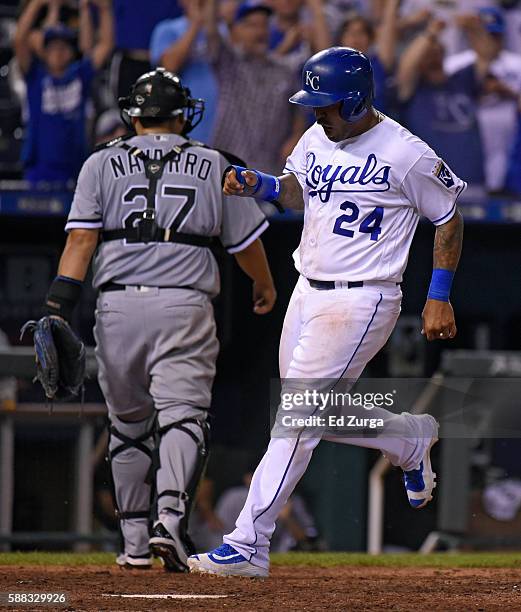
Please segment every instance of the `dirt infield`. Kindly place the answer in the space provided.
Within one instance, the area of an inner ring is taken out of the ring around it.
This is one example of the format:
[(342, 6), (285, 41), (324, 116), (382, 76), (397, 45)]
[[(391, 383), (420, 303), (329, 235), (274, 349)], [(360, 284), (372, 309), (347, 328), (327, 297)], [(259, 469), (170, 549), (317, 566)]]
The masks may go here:
[[(211, 576), (165, 574), (159, 567), (148, 571), (126, 570), (96, 566), (72, 567), (34, 567), (0, 566), (0, 592), (43, 592), (66, 591), (69, 598), (69, 604), (62, 608), (51, 606), (42, 607), (11, 605), (2, 608), (12, 610), (45, 609), (79, 611), (211, 610), (236, 609), (241, 611), (278, 610), (408, 610), (416, 612), (420, 610), (521, 610), (521, 574), (519, 570), (498, 568), (462, 569), (359, 567), (274, 567), (270, 578), (265, 580), (226, 578)], [(123, 594), (170, 595), (196, 595), (227, 596), (220, 598), (180, 598), (176, 599), (122, 598)]]

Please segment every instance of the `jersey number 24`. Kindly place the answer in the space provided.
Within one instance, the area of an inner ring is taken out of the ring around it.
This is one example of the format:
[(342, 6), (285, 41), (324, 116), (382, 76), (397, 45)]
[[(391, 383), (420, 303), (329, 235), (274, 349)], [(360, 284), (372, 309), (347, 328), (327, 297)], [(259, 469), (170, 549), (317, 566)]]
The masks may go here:
[[(339, 206), (343, 211), (350, 211), (349, 214), (343, 214), (336, 218), (333, 233), (350, 238), (354, 236), (354, 230), (348, 229), (343, 225), (354, 223), (358, 219), (360, 212), (358, 207), (354, 202), (346, 201)], [(383, 207), (376, 207), (373, 211), (368, 214), (362, 221), (358, 229), (359, 232), (370, 234), (370, 240), (377, 241), (381, 231), (381, 222), (383, 218), (384, 211)]]

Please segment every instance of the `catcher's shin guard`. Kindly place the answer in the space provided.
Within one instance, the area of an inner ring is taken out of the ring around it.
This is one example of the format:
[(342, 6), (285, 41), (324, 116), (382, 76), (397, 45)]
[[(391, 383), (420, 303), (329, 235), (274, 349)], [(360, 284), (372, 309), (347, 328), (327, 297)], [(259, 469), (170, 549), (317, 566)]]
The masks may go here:
[[(198, 484), (204, 472), (207, 463), (210, 439), (210, 429), (207, 421), (194, 418), (188, 418), (159, 428), (160, 443), (159, 448), (162, 459), (162, 475), (156, 474), (156, 479), (159, 523), (155, 525), (150, 542), (152, 553), (162, 559), (166, 570), (180, 572), (187, 571), (186, 558), (195, 552), (195, 548), (188, 534), (188, 524)], [(193, 464), (186, 469), (174, 459), (171, 449), (178, 453), (187, 443), (196, 445), (196, 453), (188, 455), (189, 446), (185, 450), (185, 458), (194, 456)], [(170, 471), (173, 463), (178, 469)], [(174, 488), (170, 488), (170, 482), (175, 483)]]
[(121, 551), (129, 555), (138, 557), (149, 554), (148, 544), (152, 496), (154, 491), (150, 475), (154, 458), (154, 420), (149, 418), (138, 422), (126, 422), (112, 416), (109, 429), (110, 433), (108, 459), (110, 466), (111, 482), (116, 513), (118, 519), (122, 546)]

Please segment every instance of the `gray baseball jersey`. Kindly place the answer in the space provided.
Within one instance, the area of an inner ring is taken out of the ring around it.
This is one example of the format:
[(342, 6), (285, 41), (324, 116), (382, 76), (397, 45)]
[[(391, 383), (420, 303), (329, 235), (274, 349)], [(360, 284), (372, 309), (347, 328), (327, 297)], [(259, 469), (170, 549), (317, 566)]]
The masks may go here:
[[(95, 334), (100, 386), (107, 404), (112, 427), (109, 447), (115, 491), (126, 555), (141, 557), (150, 555), (148, 524), (151, 486), (146, 478), (150, 465), (148, 453), (155, 444), (152, 431), (155, 414), (159, 428), (174, 426), (161, 436), (159, 444), (160, 467), (156, 473), (157, 517), (170, 533), (181, 533), (181, 522), (189, 512), (188, 500), (193, 497), (192, 482), (207, 451), (203, 425), (210, 402), (218, 347), (211, 299), (219, 290), (218, 266), (209, 248), (170, 242), (145, 243), (116, 239), (100, 243), (95, 256), (93, 286), (101, 289), (97, 300)], [(219, 152), (200, 146), (190, 146), (167, 163), (157, 185), (155, 202), (156, 222), (159, 227), (186, 234), (218, 237), (229, 254), (243, 250), (265, 230), (269, 224), (252, 198), (229, 198), (222, 194), (221, 176), (228, 163)], [(148, 181), (142, 160), (116, 144), (93, 153), (81, 170), (66, 229), (97, 228), (107, 231), (133, 227), (147, 206)], [(180, 136), (168, 134), (131, 137), (126, 143), (139, 148), (150, 158), (158, 159), (187, 140)], [(125, 290), (103, 291), (103, 285), (108, 282), (126, 286)], [(122, 442), (129, 439), (143, 442), (120, 451)]]
[[(168, 228), (175, 222), (179, 232), (218, 237), (227, 251), (233, 253), (243, 250), (267, 228), (268, 222), (253, 198), (229, 198), (222, 193), (221, 176), (229, 162), (217, 151), (194, 145), (184, 151), (175, 159), (167, 164), (158, 185), (156, 199), (156, 218), (159, 226)], [(125, 239), (101, 243), (93, 260), (93, 284), (96, 289), (109, 281), (127, 285), (144, 285), (162, 287), (188, 286), (213, 296), (219, 292), (219, 278), (217, 264), (209, 249), (190, 245), (164, 242), (158, 243), (128, 243)], [(71, 209), (66, 226), (66, 231), (79, 228), (110, 230), (131, 227), (146, 207), (145, 189), (148, 185), (142, 161), (118, 146), (112, 146), (94, 153), (85, 163), (80, 173)], [(136, 136), (126, 141), (129, 145), (138, 147), (151, 158), (158, 158), (187, 140), (174, 134)]]

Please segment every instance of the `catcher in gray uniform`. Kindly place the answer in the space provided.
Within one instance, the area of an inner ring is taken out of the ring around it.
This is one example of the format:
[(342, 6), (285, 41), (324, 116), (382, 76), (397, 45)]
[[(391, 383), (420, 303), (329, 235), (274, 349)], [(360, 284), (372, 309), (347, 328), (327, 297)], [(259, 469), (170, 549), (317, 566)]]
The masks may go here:
[[(209, 247), (217, 238), (253, 281), (254, 312), (261, 314), (271, 311), (276, 295), (260, 236), (269, 224), (253, 199), (239, 205), (222, 193), (221, 178), (230, 162), (223, 154), (185, 137), (200, 120), (205, 103), (193, 99), (176, 75), (159, 68), (138, 78), (129, 97), (119, 102), (137, 133), (105, 144), (88, 158), (80, 173), (66, 229), (69, 234), (56, 277), (45, 300), (47, 313), (69, 319), (93, 254), (93, 286), (99, 291), (94, 332), (100, 384), (108, 407), (110, 422), (109, 455), (124, 549), (118, 558), (119, 565), (146, 568), (152, 565), (152, 554), (160, 557), (169, 571), (187, 571), (186, 558), (194, 551), (186, 532), (190, 506), (208, 454), (209, 434), (207, 417), (218, 349), (211, 298), (219, 292), (218, 266)], [(152, 501), (157, 495), (157, 518), (149, 535)]]

